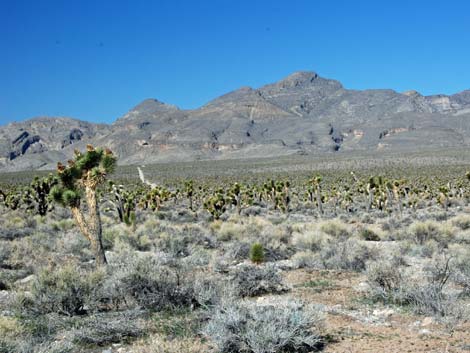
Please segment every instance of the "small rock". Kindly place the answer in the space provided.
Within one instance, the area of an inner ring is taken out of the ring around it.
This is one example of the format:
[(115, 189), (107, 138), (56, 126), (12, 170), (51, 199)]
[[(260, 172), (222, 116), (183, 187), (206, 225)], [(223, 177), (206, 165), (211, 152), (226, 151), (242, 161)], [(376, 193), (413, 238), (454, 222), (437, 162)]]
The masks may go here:
[(360, 282), (354, 289), (357, 293), (358, 292), (364, 293), (369, 291), (370, 289), (370, 287), (368, 283), (364, 282)]
[(378, 317), (382, 317), (387, 318), (393, 315), (394, 314), (394, 310), (392, 309), (387, 309), (379, 310), (377, 309), (373, 311), (373, 315)]
[(421, 325), (422, 326), (428, 326), (433, 324), (434, 323), (434, 319), (431, 317), (426, 317), (422, 320)]
[(430, 330), (426, 329), (421, 329), (419, 332), (420, 335), (428, 335), (432, 332)]
[(15, 284), (20, 285), (26, 285), (34, 281), (37, 277), (36, 275), (32, 274), (22, 279), (15, 282)]

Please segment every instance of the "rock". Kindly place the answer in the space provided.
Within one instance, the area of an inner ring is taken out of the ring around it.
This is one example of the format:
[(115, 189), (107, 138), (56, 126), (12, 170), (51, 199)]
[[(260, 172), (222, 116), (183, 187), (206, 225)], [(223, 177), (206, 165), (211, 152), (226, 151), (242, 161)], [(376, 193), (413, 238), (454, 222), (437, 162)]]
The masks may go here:
[(369, 291), (370, 289), (370, 285), (366, 282), (361, 282), (353, 289), (357, 292), (364, 293)]
[(29, 284), (35, 280), (36, 280), (37, 276), (33, 274), (30, 275), (22, 279), (15, 282), (16, 285), (24, 286)]
[(394, 310), (389, 308), (390, 309), (377, 310), (379, 309), (377, 309), (373, 311), (373, 315), (379, 317), (388, 318), (394, 314), (395, 312)]
[(422, 329), (419, 331), (419, 335), (427, 335), (431, 334), (431, 331), (427, 329)]
[(424, 327), (427, 326), (434, 324), (435, 321), (434, 320), (432, 317), (426, 317), (422, 320), (421, 325), (422, 326)]

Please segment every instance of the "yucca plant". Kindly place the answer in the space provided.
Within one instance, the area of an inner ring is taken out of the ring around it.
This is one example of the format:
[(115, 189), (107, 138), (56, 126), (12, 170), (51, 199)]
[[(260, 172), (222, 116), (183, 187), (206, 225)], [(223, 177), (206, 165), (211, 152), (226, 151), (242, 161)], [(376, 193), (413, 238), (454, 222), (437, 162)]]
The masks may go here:
[[(102, 242), (102, 227), (99, 208), (97, 200), (97, 187), (105, 181), (109, 173), (113, 172), (116, 165), (117, 160), (110, 149), (95, 148), (91, 145), (87, 145), (87, 151), (83, 154), (79, 151), (75, 149), (75, 159), (68, 161), (68, 167), (59, 162), (57, 166), (57, 175), (60, 183), (51, 190), (52, 199), (64, 206), (70, 208), (73, 217), (82, 234), (88, 239), (95, 257), (96, 264), (99, 266), (105, 265), (107, 262)], [(82, 200), (85, 200), (87, 213), (83, 208)]]

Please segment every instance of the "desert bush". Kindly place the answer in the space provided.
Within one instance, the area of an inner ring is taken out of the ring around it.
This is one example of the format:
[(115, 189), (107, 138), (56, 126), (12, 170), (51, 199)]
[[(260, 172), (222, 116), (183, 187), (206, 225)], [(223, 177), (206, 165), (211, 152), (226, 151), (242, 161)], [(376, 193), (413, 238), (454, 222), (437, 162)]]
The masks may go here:
[(272, 304), (262, 304), (245, 301), (226, 303), (217, 307), (212, 314), (208, 323), (203, 331), (210, 339), (220, 353), (232, 353), (236, 352), (249, 353), (296, 352), (309, 352), (317, 349), (321, 342), (319, 331), (322, 324), (322, 314), (320, 308), (313, 306), (308, 306), (291, 299), (285, 302)]
[(408, 307), (418, 314), (435, 317), (449, 325), (454, 325), (458, 322), (466, 317), (468, 320), (468, 314), (463, 304), (459, 299), (459, 294), (449, 287), (449, 281), (454, 271), (454, 267), (452, 263), (452, 258), (445, 256), (439, 259), (435, 259), (424, 268), (423, 276), (419, 277), (413, 277), (410, 273), (406, 273), (395, 264), (391, 262), (384, 261), (380, 263), (369, 263), (366, 273), (371, 290), (370, 297), (388, 304), (394, 304)]
[(86, 272), (78, 269), (72, 265), (66, 265), (65, 267), (55, 270), (51, 270), (47, 269), (42, 271), (32, 285), (31, 292), (31, 296), (22, 298), (24, 309), (36, 314), (57, 313), (69, 316), (84, 314), (86, 305), (95, 299), (94, 295), (99, 289), (105, 274), (103, 271)]
[(57, 231), (65, 231), (73, 229), (75, 226), (75, 224), (73, 220), (69, 219), (60, 219), (62, 220), (55, 221), (51, 223), (52, 230)]
[(112, 265), (112, 274), (107, 280), (103, 288), (104, 292), (111, 302), (115, 303), (119, 306), (121, 302), (128, 305), (136, 305), (140, 307), (156, 310), (170, 309), (175, 307), (188, 306), (194, 303), (194, 293), (192, 285), (192, 278), (188, 272), (183, 268), (179, 267), (178, 263), (171, 266), (164, 261), (153, 256), (145, 256), (132, 259), (128, 257), (127, 261)]
[(379, 300), (385, 303), (397, 303), (401, 302), (404, 281), (401, 268), (397, 266), (397, 264), (392, 261), (384, 259), (380, 261), (374, 262), (374, 261), (367, 264), (366, 273), (367, 281), (371, 290), (370, 296), (375, 300)]
[(315, 263), (319, 263), (323, 268), (328, 269), (360, 271), (366, 269), (366, 262), (373, 259), (378, 255), (375, 252), (355, 239), (350, 238), (342, 241), (331, 241), (319, 252), (315, 254)]
[(326, 221), (321, 224), (320, 225), (319, 229), (323, 232), (335, 238), (348, 237), (350, 236), (350, 233), (348, 229), (344, 223), (338, 220), (329, 220), (331, 221)]
[(461, 286), (463, 290), (462, 291), (461, 296), (467, 297), (470, 296), (470, 251), (467, 251), (457, 256), (454, 263), (455, 271), (453, 274), (453, 280), (456, 284)]
[(381, 239), (379, 235), (375, 232), (369, 228), (362, 228), (359, 232), (359, 237), (364, 240), (369, 241), (380, 241)]
[(412, 224), (409, 228), (410, 234), (416, 243), (422, 245), (430, 240), (434, 240), (439, 241), (442, 236), (440, 228), (438, 223), (431, 221), (427, 221), (423, 222), (416, 222)]
[(290, 259), (294, 262), (294, 266), (297, 268), (321, 268), (323, 267), (321, 263), (317, 257), (316, 254), (311, 251), (300, 251), (302, 252), (298, 252)]
[(288, 287), (283, 282), (278, 270), (272, 265), (265, 266), (247, 265), (244, 264), (238, 267), (231, 275), (230, 281), (234, 284), (239, 295), (243, 297), (250, 296), (256, 296), (269, 293), (281, 293), (287, 291)]
[(1, 337), (6, 340), (8, 339), (10, 340), (15, 338), (22, 334), (23, 330), (23, 329), (20, 322), (15, 318), (6, 316), (0, 316), (0, 337)]
[(123, 311), (114, 313), (99, 313), (88, 317), (80, 322), (80, 329), (74, 330), (72, 340), (74, 344), (85, 345), (96, 345), (100, 346), (113, 343), (121, 342), (144, 335), (146, 331), (145, 323), (140, 317), (144, 314), (139, 311)]
[(0, 268), (4, 268), (8, 267), (7, 262), (11, 254), (11, 244), (8, 242), (4, 241), (0, 241)]
[(452, 219), (452, 224), (456, 226), (462, 230), (465, 230), (470, 229), (470, 216), (464, 215), (460, 215)]
[(316, 230), (311, 231), (299, 232), (294, 232), (292, 238), (292, 242), (294, 246), (295, 246), (297, 250), (306, 251), (304, 250), (311, 251), (320, 251), (323, 247), (330, 240), (330, 236), (320, 231)]

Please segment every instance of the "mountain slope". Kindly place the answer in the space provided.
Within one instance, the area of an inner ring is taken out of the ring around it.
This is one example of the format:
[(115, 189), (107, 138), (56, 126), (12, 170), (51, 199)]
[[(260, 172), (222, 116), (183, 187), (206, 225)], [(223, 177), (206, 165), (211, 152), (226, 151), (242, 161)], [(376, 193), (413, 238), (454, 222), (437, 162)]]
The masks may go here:
[(465, 91), (449, 96), (444, 95), (424, 96), (415, 91), (401, 93), (391, 90), (347, 90), (338, 81), (323, 78), (313, 72), (297, 72), (279, 81), (256, 89), (244, 87), (219, 97), (194, 110), (183, 110), (154, 99), (147, 99), (110, 125), (98, 125), (67, 118), (37, 118), (0, 127), (0, 170), (13, 170), (37, 168), (50, 168), (59, 160), (63, 160), (71, 156), (74, 148), (84, 148), (86, 143), (107, 146), (117, 153), (121, 164), (150, 163), (164, 161), (181, 161), (199, 159), (215, 159), (268, 157), (298, 153), (302, 154), (339, 153), (346, 151), (377, 150), (398, 151), (446, 147), (460, 147), (469, 145), (470, 117), (470, 91)]

